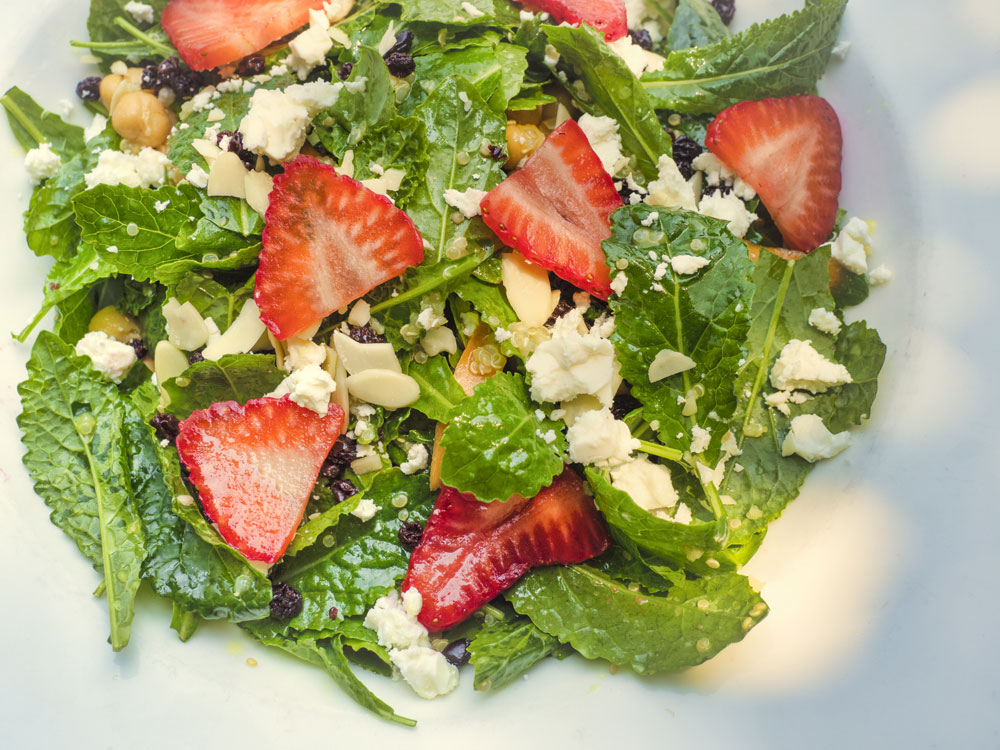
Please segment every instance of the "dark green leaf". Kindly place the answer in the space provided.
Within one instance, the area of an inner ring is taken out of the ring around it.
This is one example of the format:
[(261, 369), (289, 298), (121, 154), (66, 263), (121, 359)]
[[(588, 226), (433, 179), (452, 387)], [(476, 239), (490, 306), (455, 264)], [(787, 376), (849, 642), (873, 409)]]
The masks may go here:
[(707, 0), (679, 0), (667, 37), (666, 46), (671, 50), (679, 50), (710, 45), (727, 37), (730, 33), (715, 9)]
[(441, 355), (429, 358), (423, 363), (418, 363), (411, 358), (406, 359), (405, 372), (420, 384), (421, 396), (411, 406), (434, 420), (442, 422), (446, 421), (455, 406), (465, 398), (465, 393), (455, 378), (446, 356)]
[(242, 404), (252, 399), (261, 397), (274, 390), (287, 374), (276, 368), (274, 355), (256, 354), (225, 355), (217, 361), (206, 360), (193, 364), (179, 377), (170, 379), (162, 384), (169, 397), (168, 412), (184, 419), (197, 409), (204, 409), (214, 403), (222, 401), (236, 401)]
[(53, 150), (65, 161), (85, 151), (84, 128), (64, 122), (62, 118), (41, 108), (31, 97), (17, 87), (12, 87), (0, 98), (0, 102), (6, 111), (8, 121), (15, 137), (25, 150), (33, 149), (44, 143), (50, 143)]
[(499, 690), (526, 672), (539, 661), (552, 654), (559, 645), (559, 641), (536, 627), (529, 618), (520, 618), (511, 622), (499, 621), (488, 622), (472, 639), (468, 648), (471, 655), (470, 662), (475, 670), (474, 686), (476, 690)]

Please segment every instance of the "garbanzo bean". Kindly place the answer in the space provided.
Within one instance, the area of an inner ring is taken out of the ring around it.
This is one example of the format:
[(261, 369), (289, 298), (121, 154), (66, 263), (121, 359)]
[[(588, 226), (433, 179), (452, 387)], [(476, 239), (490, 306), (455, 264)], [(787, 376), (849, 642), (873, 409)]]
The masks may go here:
[(123, 138), (139, 145), (155, 148), (164, 143), (171, 128), (171, 123), (166, 109), (156, 96), (146, 91), (134, 91), (123, 94), (117, 101), (112, 114), (112, 124), (116, 132)]
[(120, 312), (113, 306), (107, 306), (98, 311), (91, 319), (88, 328), (89, 332), (100, 331), (122, 343), (128, 343), (134, 339), (141, 337), (141, 330), (137, 321), (133, 318)]
[(115, 74), (108, 74), (100, 81), (99, 92), (100, 99), (105, 108), (110, 110), (112, 99), (117, 88), (124, 79), (123, 76)]
[(508, 157), (505, 167), (514, 168), (518, 166), (524, 158), (531, 155), (545, 141), (545, 136), (537, 125), (531, 124), (522, 124), (509, 120), (506, 127), (507, 149)]

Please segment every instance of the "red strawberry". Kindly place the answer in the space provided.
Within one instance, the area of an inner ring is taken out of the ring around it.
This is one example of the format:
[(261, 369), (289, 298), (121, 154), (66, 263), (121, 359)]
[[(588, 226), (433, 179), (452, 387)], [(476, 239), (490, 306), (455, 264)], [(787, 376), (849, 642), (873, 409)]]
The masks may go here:
[(504, 243), (521, 251), (525, 258), (599, 298), (607, 300), (610, 294), (610, 275), (600, 243), (611, 235), (609, 215), (623, 204), (621, 199), (584, 133), (574, 120), (567, 120), (553, 131), (522, 167), (489, 192), (481, 203), (482, 218)]
[(419, 544), (412, 554), (403, 590), (414, 587), (422, 594), (423, 604), (419, 617), (420, 622), (431, 631), (441, 631), (463, 620), (482, 605), (510, 587), (534, 566), (582, 562), (600, 554), (607, 548), (609, 541), (603, 522), (579, 477), (568, 468), (552, 484), (530, 500), (516, 495), (505, 502), (482, 503), (473, 496), (446, 487), (440, 492)]
[(622, 0), (532, 0), (523, 4), (527, 7), (547, 12), (559, 23), (565, 22), (572, 25), (587, 24), (604, 34), (606, 41), (610, 42), (624, 37), (628, 32), (626, 9)]
[(375, 193), (349, 177), (336, 174), (334, 168), (312, 157), (300, 156), (286, 165), (284, 173), (275, 178), (266, 220), (254, 295), (263, 321), (279, 340), (294, 336), (336, 310), (356, 300), (375, 287), (401, 274), (407, 267), (419, 264), (423, 258), (423, 240), (411, 220), (386, 197)]
[(226, 542), (250, 560), (273, 563), (281, 557), (298, 527), (322, 465), (339, 433), (344, 414), (340, 407), (332, 404), (324, 417), (285, 398), (279, 400), (266, 397), (248, 401), (244, 406), (232, 401), (215, 403), (206, 410), (197, 411), (181, 422), (176, 443), (181, 460), (188, 469), (206, 515), (215, 523)]
[(308, 23), (308, 10), (322, 8), (324, 0), (171, 0), (161, 13), (161, 24), (180, 55), (192, 70), (200, 71), (235, 62), (263, 48)]
[(741, 102), (724, 110), (708, 125), (705, 144), (717, 157), (756, 190), (779, 230), (788, 249), (809, 252), (825, 242), (834, 227), (841, 184), (842, 135), (837, 115), (827, 101), (817, 96), (806, 95)]

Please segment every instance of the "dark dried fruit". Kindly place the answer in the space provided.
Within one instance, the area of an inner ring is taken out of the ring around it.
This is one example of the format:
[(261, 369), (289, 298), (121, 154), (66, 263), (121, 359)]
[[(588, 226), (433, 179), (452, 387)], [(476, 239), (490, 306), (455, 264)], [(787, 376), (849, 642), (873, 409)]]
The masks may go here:
[(550, 326), (554, 325), (555, 321), (567, 314), (574, 309), (574, 305), (567, 301), (562, 299), (558, 303), (547, 321), (546, 321), (545, 326)]
[(161, 86), (159, 71), (157, 65), (149, 65), (143, 68), (141, 79), (141, 88), (145, 90), (158, 90)]
[(348, 336), (359, 343), (386, 343), (386, 339), (380, 335), (369, 325), (363, 326), (352, 326), (349, 331)]
[(496, 161), (506, 161), (507, 157), (501, 145), (488, 145), (488, 152), (490, 157)]
[(217, 145), (221, 148), (223, 145), (224, 139), (228, 138), (225, 146), (228, 151), (237, 155), (248, 170), (253, 170), (256, 164), (257, 158), (255, 154), (244, 147), (242, 133), (238, 131), (223, 130), (218, 133), (216, 139)]
[(197, 94), (202, 85), (200, 77), (192, 71), (184, 70), (180, 70), (167, 80), (161, 79), (164, 85), (168, 85), (180, 99), (188, 99)]
[(331, 620), (337, 620), (339, 613), (338, 607), (334, 606), (329, 609), (328, 615)]
[(712, 195), (718, 192), (722, 198), (732, 192), (732, 186), (724, 184), (713, 186), (705, 186), (703, 190), (703, 195)]
[(390, 55), (396, 53), (410, 53), (412, 49), (412, 45), (414, 38), (413, 32), (407, 30), (397, 33), (395, 43), (388, 49), (383, 57), (386, 58)]
[(338, 68), (337, 75), (340, 80), (347, 80), (353, 70), (354, 64), (353, 62), (345, 62)]
[(692, 139), (683, 135), (673, 136), (673, 141), (672, 152), (673, 158), (685, 180), (690, 179), (694, 173), (692, 165), (693, 160), (699, 156), (703, 151), (702, 146)]
[(401, 52), (388, 54), (385, 58), (385, 62), (391, 75), (398, 78), (405, 78), (412, 74), (415, 70), (415, 63), (413, 58), (410, 54)]
[(338, 504), (358, 493), (358, 489), (349, 480), (343, 479), (337, 479), (331, 483), (331, 488), (335, 505)]
[(652, 51), (653, 44), (651, 36), (649, 31), (645, 29), (641, 29), (637, 30), (630, 30), (629, 34), (634, 44), (648, 51)]
[(150, 424), (154, 429), (156, 436), (162, 440), (166, 439), (173, 443), (178, 436), (179, 428), (179, 421), (177, 417), (169, 414), (162, 413), (156, 415), (150, 420)]
[(470, 659), (470, 654), (468, 650), (470, 643), (470, 639), (466, 638), (460, 638), (448, 644), (442, 651), (442, 654), (448, 662), (456, 667), (461, 667), (468, 663)]
[(323, 464), (320, 470), (321, 475), (330, 479), (340, 479), (345, 469), (357, 456), (357, 443), (355, 439), (346, 435), (341, 435), (335, 442)]
[(205, 359), (202, 353), (196, 351), (189, 354), (188, 359), (189, 364), (194, 364), (198, 362), (204, 361)]
[(398, 538), (401, 545), (405, 548), (411, 550), (417, 546), (422, 538), (423, 526), (417, 522), (407, 522), (402, 523), (398, 531)]
[(289, 620), (298, 615), (303, 610), (303, 598), (300, 592), (287, 583), (277, 583), (272, 585), (272, 599), (269, 606), (271, 616), (280, 620)]
[(628, 414), (641, 406), (641, 402), (630, 394), (619, 394), (614, 397), (611, 409), (612, 415), (617, 419), (622, 419)]
[(715, 8), (724, 24), (728, 26), (731, 22), (735, 12), (735, 0), (710, 0), (711, 5)]
[(99, 90), (101, 78), (97, 76), (90, 76), (81, 80), (76, 87), (76, 95), (81, 99), (85, 101), (95, 101), (99, 99)]
[(133, 338), (128, 343), (134, 350), (137, 359), (142, 359), (148, 355), (148, 350), (141, 338)]
[(243, 77), (261, 74), (264, 72), (266, 65), (265, 58), (259, 54), (253, 54), (240, 61), (237, 67), (236, 71), (238, 75)]
[(180, 63), (179, 58), (175, 57), (169, 57), (162, 60), (157, 66), (160, 79), (168, 78), (174, 75), (178, 72), (182, 70)]

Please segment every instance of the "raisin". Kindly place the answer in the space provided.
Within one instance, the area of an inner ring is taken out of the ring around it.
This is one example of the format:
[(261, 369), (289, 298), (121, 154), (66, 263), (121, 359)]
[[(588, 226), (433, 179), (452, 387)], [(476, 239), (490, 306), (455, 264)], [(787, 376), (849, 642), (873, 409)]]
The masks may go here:
[(567, 301), (560, 298), (560, 300), (545, 324), (546, 327), (554, 325), (556, 320), (564, 316), (574, 309), (574, 305)]
[(385, 62), (391, 75), (398, 78), (405, 78), (412, 74), (415, 70), (415, 63), (413, 57), (409, 54), (401, 52), (388, 54), (385, 58)]
[(699, 156), (703, 151), (702, 146), (692, 139), (683, 135), (672, 136), (673, 140), (672, 152), (673, 158), (685, 180), (690, 179), (694, 172), (692, 165), (693, 160)]
[(357, 444), (355, 439), (346, 435), (341, 435), (335, 442), (323, 464), (320, 471), (321, 475), (330, 479), (341, 479), (345, 468), (357, 457)]
[(629, 30), (629, 35), (633, 43), (645, 50), (650, 51), (652, 50), (653, 44), (651, 36), (649, 31), (645, 29), (640, 29), (638, 30)]
[(722, 21), (725, 25), (729, 25), (733, 18), (735, 11), (735, 0), (710, 0), (710, 3), (718, 13)]
[(76, 95), (81, 99), (85, 101), (96, 101), (100, 98), (99, 90), (101, 78), (97, 76), (90, 76), (81, 80), (76, 87)]
[(221, 147), (224, 138), (228, 137), (227, 150), (237, 155), (248, 170), (254, 170), (257, 158), (255, 154), (244, 147), (242, 133), (238, 131), (223, 130), (218, 133), (216, 137), (217, 145)]
[(175, 93), (178, 98), (183, 99), (187, 99), (191, 98), (197, 94), (202, 85), (200, 77), (195, 72), (184, 70), (180, 70), (165, 80), (161, 79), (165, 85), (168, 85)]
[(346, 80), (350, 75), (352, 71), (354, 66), (354, 62), (345, 62), (338, 68), (337, 75), (340, 80)]
[(201, 352), (196, 351), (189, 354), (188, 359), (189, 364), (193, 364), (206, 360)]
[(175, 416), (163, 413), (155, 415), (150, 421), (150, 424), (154, 429), (156, 436), (161, 440), (165, 439), (172, 442), (176, 440), (179, 430), (179, 420)]
[(133, 338), (128, 343), (134, 350), (137, 359), (142, 359), (148, 355), (148, 350), (141, 338)]
[(401, 524), (397, 534), (400, 543), (404, 548), (412, 550), (418, 545), (422, 537), (423, 527), (419, 522), (406, 522)]
[(385, 338), (380, 335), (369, 325), (363, 326), (352, 326), (349, 331), (348, 336), (359, 343), (386, 343)]
[(357, 494), (358, 490), (349, 480), (343, 479), (337, 479), (331, 483), (331, 488), (335, 504), (339, 504), (353, 495)]
[(470, 659), (470, 654), (468, 650), (470, 643), (470, 639), (466, 638), (460, 638), (451, 642), (443, 649), (441, 653), (449, 663), (456, 667), (461, 667), (468, 663)]
[(141, 88), (145, 90), (150, 90), (157, 91), (162, 85), (158, 66), (154, 65), (149, 65), (143, 68), (141, 79)]
[(414, 37), (412, 32), (408, 30), (404, 30), (397, 34), (395, 43), (388, 49), (383, 57), (387, 59), (389, 55), (396, 53), (403, 53), (410, 54)]
[(181, 71), (180, 60), (176, 57), (169, 57), (162, 60), (157, 67), (158, 73), (160, 78), (168, 78)]
[(259, 54), (252, 54), (241, 60), (236, 69), (237, 74), (244, 77), (262, 74), (266, 66), (265, 58)]
[(277, 583), (272, 585), (272, 597), (269, 607), (271, 616), (280, 620), (290, 620), (301, 612), (303, 608), (303, 598), (300, 592), (287, 583)]
[(717, 192), (723, 197), (732, 192), (732, 186), (724, 184), (722, 184), (715, 186), (706, 186), (703, 191), (703, 195), (711, 195)]
[(339, 613), (338, 607), (334, 606), (329, 609), (328, 615), (331, 620), (337, 620)]
[(501, 145), (488, 145), (488, 152), (490, 157), (496, 161), (506, 161), (507, 157)]
[(614, 397), (611, 409), (612, 415), (617, 419), (622, 419), (628, 414), (641, 406), (640, 402), (630, 394), (619, 394)]

